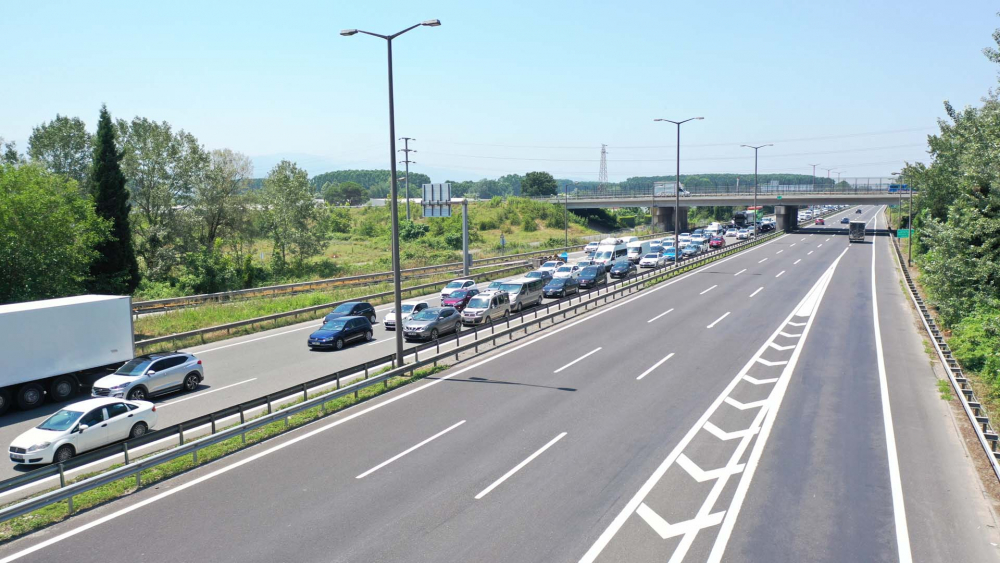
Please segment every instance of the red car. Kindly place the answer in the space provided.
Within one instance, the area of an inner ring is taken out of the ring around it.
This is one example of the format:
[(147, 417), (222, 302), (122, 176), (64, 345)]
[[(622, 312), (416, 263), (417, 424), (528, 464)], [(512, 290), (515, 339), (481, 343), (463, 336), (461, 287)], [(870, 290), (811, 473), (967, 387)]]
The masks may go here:
[(725, 246), (725, 241), (724, 237), (717, 236), (710, 239), (709, 246), (711, 248), (719, 248)]
[(815, 225), (825, 225), (825, 220), (822, 218), (817, 218), (815, 221)]
[(447, 297), (442, 300), (442, 306), (447, 306), (454, 307), (457, 311), (462, 311), (472, 298), (481, 292), (475, 288), (468, 288), (470, 289), (458, 290), (453, 292)]

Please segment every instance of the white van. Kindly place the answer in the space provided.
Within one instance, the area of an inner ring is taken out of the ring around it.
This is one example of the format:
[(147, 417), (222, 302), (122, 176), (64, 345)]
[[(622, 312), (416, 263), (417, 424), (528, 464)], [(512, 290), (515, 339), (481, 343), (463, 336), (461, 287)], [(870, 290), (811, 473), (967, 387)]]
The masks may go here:
[(620, 237), (619, 239), (620, 241), (625, 243), (626, 244), (637, 241), (639, 240), (637, 236), (627, 236), (625, 237)]
[(651, 241), (637, 241), (627, 242), (627, 257), (630, 262), (637, 263), (643, 256), (651, 251)]
[(514, 312), (519, 312), (525, 307), (541, 304), (543, 295), (542, 290), (546, 282), (539, 278), (522, 278), (505, 282), (500, 286), (500, 290), (506, 292), (509, 297), (509, 309)]
[(705, 234), (709, 239), (716, 236), (721, 236), (723, 231), (721, 225), (717, 223), (714, 223), (708, 227), (703, 230)]
[[(609, 265), (619, 260), (627, 257), (628, 251), (626, 243), (618, 239), (604, 239), (591, 259), (600, 264)], [(609, 245), (605, 243), (609, 241), (615, 241)]]

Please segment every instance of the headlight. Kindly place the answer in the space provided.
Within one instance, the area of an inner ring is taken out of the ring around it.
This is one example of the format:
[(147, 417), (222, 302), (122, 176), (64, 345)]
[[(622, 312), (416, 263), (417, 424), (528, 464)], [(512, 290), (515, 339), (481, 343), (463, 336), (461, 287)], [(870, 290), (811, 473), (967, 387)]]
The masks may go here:
[(110, 390), (122, 390), (128, 386), (128, 383), (124, 383), (110, 387)]
[(40, 450), (49, 447), (51, 444), (51, 442), (44, 442), (37, 444), (33, 445), (27, 449), (28, 452), (32, 452)]

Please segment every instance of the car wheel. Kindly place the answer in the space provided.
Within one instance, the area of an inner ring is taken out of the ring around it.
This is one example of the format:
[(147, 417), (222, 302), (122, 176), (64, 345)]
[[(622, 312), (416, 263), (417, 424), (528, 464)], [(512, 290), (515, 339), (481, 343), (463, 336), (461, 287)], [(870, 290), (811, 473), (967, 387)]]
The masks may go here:
[(7, 410), (9, 410), (11, 402), (11, 397), (9, 392), (5, 389), (0, 389), (0, 415), (5, 414)]
[(493, 324), (492, 316), (487, 316), (486, 319), (486, 324), (491, 325)]
[(146, 434), (148, 427), (146, 423), (142, 422), (137, 422), (131, 429), (129, 435), (129, 439), (135, 439), (140, 437)]
[(194, 391), (197, 387), (199, 383), (199, 375), (195, 372), (190, 372), (185, 378), (183, 384), (185, 391), (190, 392)]
[(72, 458), (75, 454), (74, 448), (70, 445), (67, 444), (59, 447), (55, 453), (53, 459), (54, 463), (62, 463), (66, 462)]
[(344, 341), (342, 338), (338, 338), (335, 343), (335, 348), (338, 350), (342, 350), (344, 346)]
[(430, 339), (433, 340), (439, 339), (438, 338), (439, 333), (437, 329), (432, 329), (430, 333)]
[(62, 376), (55, 379), (50, 386), (49, 393), (52, 400), (60, 402), (68, 399), (74, 395), (76, 391), (76, 385), (74, 380), (70, 377), (66, 376)]
[(34, 383), (28, 383), (20, 387), (17, 394), (17, 402), (20, 409), (25, 410), (36, 407), (44, 402), (44, 391), (40, 384)]
[(456, 335), (460, 333), (463, 327), (463, 326), (460, 321), (459, 323), (456, 323), (454, 331)]
[(371, 330), (367, 330), (369, 331), (366, 331), (365, 336), (366, 341), (370, 341), (369, 342), (373, 340), (373, 333)]
[(369, 318), (370, 323), (374, 325), (377, 322), (377, 318), (375, 314), (371, 314)]
[(142, 386), (131, 389), (127, 394), (127, 399), (137, 401), (145, 400), (147, 396), (146, 389)]

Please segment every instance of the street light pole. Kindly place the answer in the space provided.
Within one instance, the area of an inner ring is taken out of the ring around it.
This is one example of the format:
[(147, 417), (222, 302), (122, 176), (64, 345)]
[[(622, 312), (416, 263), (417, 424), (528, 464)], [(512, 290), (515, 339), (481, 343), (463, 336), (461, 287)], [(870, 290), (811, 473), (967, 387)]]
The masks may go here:
[(753, 235), (755, 239), (757, 235), (757, 208), (758, 180), (758, 153), (759, 149), (764, 147), (773, 146), (773, 144), (768, 144), (757, 146), (745, 145), (745, 144), (740, 146), (742, 147), (752, 148), (755, 152), (755, 176), (754, 191), (753, 208), (754, 206), (753, 215)]
[[(436, 27), (442, 25), (439, 19), (425, 21), (414, 25), (392, 35), (383, 35), (356, 29), (347, 29), (340, 32), (341, 36), (350, 36), (360, 33), (383, 39), (387, 41), (388, 70), (389, 130), (390, 146), (391, 202), (390, 200), (391, 222), (393, 282), (394, 290), (393, 301), (396, 313), (397, 319), (401, 318), (402, 311), (401, 302), (401, 277), (398, 224), (398, 190), (394, 122), (393, 75), (392, 66), (392, 40), (407, 32), (420, 26)], [(396, 367), (403, 365), (404, 353), (402, 323), (397, 321), (395, 333)]]
[(567, 183), (564, 188), (564, 220), (565, 242), (564, 246), (568, 247), (568, 188), (571, 183)]
[(913, 191), (912, 187), (908, 187), (909, 195), (909, 210), (908, 225), (907, 225), (909, 233), (908, 250), (908, 267), (912, 266), (912, 250), (914, 243), (914, 238), (915, 230), (913, 227), (912, 217), (913, 195)]
[(705, 117), (695, 117), (680, 121), (658, 118), (653, 120), (659, 122), (667, 122), (675, 124), (677, 128), (676, 163), (675, 188), (675, 199), (673, 223), (674, 239), (674, 265), (677, 265), (680, 257), (679, 240), (679, 197), (680, 189), (679, 185), (680, 161), (680, 126), (685, 123), (692, 120), (703, 120)]
[(819, 164), (811, 164), (810, 167), (811, 165), (813, 169), (812, 178), (812, 191), (815, 191), (816, 170), (817, 165)]

